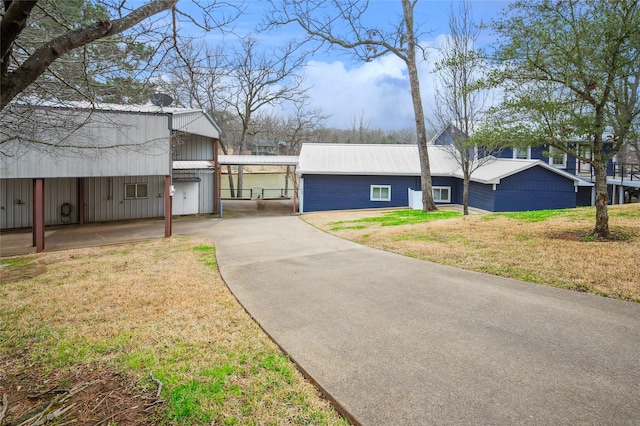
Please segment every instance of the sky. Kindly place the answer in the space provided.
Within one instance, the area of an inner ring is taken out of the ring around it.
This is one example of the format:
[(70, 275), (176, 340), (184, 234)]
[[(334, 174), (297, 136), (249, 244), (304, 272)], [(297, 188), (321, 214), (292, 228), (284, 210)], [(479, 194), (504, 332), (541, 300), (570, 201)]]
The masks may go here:
[[(403, 61), (391, 54), (366, 63), (358, 61), (346, 52), (333, 49), (328, 52), (322, 50), (309, 59), (302, 72), (305, 83), (309, 88), (310, 108), (320, 108), (328, 118), (325, 123), (326, 127), (349, 128), (363, 124), (368, 128), (392, 130), (414, 127), (414, 117), (406, 66)], [(438, 47), (448, 33), (448, 17), (452, 7), (457, 10), (458, 1), (422, 0), (416, 5), (415, 18), (416, 24), (420, 24), (425, 33), (419, 41), (422, 46)], [(434, 87), (433, 63), (438, 59), (437, 49), (432, 49), (428, 59), (418, 64), (423, 102), (427, 119), (432, 118)], [(371, 0), (369, 20), (382, 24), (397, 21), (401, 13), (400, 0)], [(506, 8), (510, 2), (499, 0), (471, 0), (474, 20), (488, 22), (493, 18), (497, 18), (501, 9)], [(254, 0), (248, 2), (246, 10), (234, 25), (237, 33), (250, 32), (262, 18), (264, 2)], [(274, 33), (261, 33), (256, 36), (262, 45), (271, 45), (286, 41), (301, 34), (301, 30), (294, 26), (287, 26)], [(481, 47), (488, 47), (493, 40), (489, 29), (481, 33), (478, 43)], [(210, 43), (221, 42), (212, 37)]]

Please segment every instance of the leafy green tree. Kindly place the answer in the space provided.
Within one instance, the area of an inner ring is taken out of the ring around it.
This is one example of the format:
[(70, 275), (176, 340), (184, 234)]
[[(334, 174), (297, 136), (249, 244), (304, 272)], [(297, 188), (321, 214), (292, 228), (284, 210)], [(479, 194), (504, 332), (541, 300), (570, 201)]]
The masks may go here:
[(561, 151), (591, 165), (595, 179), (595, 195), (596, 216), (594, 234), (605, 238), (610, 236), (607, 205), (607, 164), (629, 141), (636, 140), (640, 107), (638, 100), (640, 77), (640, 6), (638, 0), (523, 0), (513, 3), (503, 17), (492, 24), (501, 39), (496, 50), (499, 70), (492, 75), (490, 81), (494, 86), (503, 88), (505, 97), (501, 105), (493, 110), (491, 125), (495, 127), (495, 134), (501, 138), (507, 137), (518, 144), (547, 146)]

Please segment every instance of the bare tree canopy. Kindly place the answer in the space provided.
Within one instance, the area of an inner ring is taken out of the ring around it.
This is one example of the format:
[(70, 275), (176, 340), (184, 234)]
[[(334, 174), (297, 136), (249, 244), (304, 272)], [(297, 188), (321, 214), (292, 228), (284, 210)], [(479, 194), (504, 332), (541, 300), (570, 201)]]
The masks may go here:
[(602, 237), (609, 237), (607, 202), (607, 163), (631, 140), (637, 140), (638, 118), (640, 114), (639, 90), (640, 80), (640, 2), (636, 0), (572, 0), (566, 1), (536, 0), (522, 0), (512, 4), (504, 18), (493, 23), (503, 42), (496, 47), (499, 70), (492, 75), (492, 83), (505, 89), (505, 101), (494, 111), (492, 123), (498, 138), (508, 137), (523, 144), (546, 146), (559, 150), (591, 165), (595, 176), (596, 198), (596, 221), (594, 233)]
[(479, 25), (474, 22), (470, 0), (465, 0), (459, 4), (457, 11), (451, 8), (449, 19), (450, 33), (440, 50), (440, 59), (436, 64), (435, 116), (440, 127), (446, 129), (452, 143), (446, 147), (463, 172), (463, 214), (468, 215), (469, 186), (472, 173), (481, 166), (493, 160), (490, 148), (484, 145), (482, 155), (478, 153), (473, 135), (483, 114), (487, 97), (487, 91), (480, 88), (478, 84), (486, 65), (482, 54), (477, 50), (476, 45), (479, 35)]
[(338, 0), (325, 1), (321, 0), (270, 0), (272, 10), (267, 25), (275, 27), (294, 23), (300, 27), (314, 40), (347, 50), (360, 59), (366, 61), (391, 53), (404, 61), (407, 67), (409, 77), (416, 129), (421, 168), (421, 179), (423, 198), (423, 211), (437, 210), (433, 200), (431, 176), (427, 146), (426, 128), (417, 69), (417, 51), (419, 47), (416, 34), (417, 26), (414, 20), (414, 11), (417, 0), (400, 0), (401, 15), (396, 22), (383, 27), (372, 22), (367, 14), (369, 2), (353, 0), (344, 1)]

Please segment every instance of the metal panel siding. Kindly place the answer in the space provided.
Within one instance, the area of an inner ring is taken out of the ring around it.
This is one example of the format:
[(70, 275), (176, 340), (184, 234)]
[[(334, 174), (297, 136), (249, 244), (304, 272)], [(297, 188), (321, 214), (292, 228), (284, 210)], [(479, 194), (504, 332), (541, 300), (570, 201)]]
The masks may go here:
[(31, 179), (0, 179), (0, 229), (7, 229), (29, 227), (31, 226), (31, 220), (33, 196), (33, 185)]
[[(89, 223), (94, 222), (99, 222), (160, 217), (164, 215), (164, 176), (141, 176), (137, 177), (89, 178), (85, 180), (85, 221)], [(124, 194), (125, 188), (125, 183), (144, 183), (148, 183), (148, 198), (130, 200), (125, 198)]]
[(572, 208), (576, 206), (576, 193), (573, 181), (541, 167), (534, 167), (502, 180), (495, 192), (495, 200), (494, 211), (522, 211), (550, 209)]
[(200, 194), (199, 195), (199, 213), (213, 214), (214, 210), (214, 173), (201, 173), (200, 176), (201, 179), (199, 187)]
[[(66, 178), (62, 179), (45, 179), (45, 185), (44, 189), (45, 195), (45, 225), (58, 225), (70, 223), (77, 223), (77, 215), (78, 211), (77, 204), (77, 179), (73, 178)], [(67, 221), (63, 221), (61, 214), (61, 205), (68, 202), (71, 206), (71, 214)]]
[(171, 129), (175, 130), (211, 138), (220, 139), (220, 133), (216, 127), (201, 110), (196, 110), (191, 112), (174, 112), (172, 115), (172, 122)]
[[(64, 140), (64, 144), (85, 147), (81, 149), (56, 149), (51, 152), (46, 152), (39, 146), (20, 144), (20, 155), (15, 157), (0, 156), (0, 176), (8, 178), (40, 178), (143, 175), (168, 175), (170, 171), (170, 151), (168, 121), (167, 115), (158, 115), (106, 112), (77, 112), (67, 116), (70, 122), (88, 120), (85, 125), (79, 127), (71, 125), (67, 130), (56, 129), (48, 132), (45, 121), (37, 136), (48, 140), (54, 144)], [(62, 120), (64, 116), (57, 115), (55, 119)]]
[[(316, 211), (396, 207), (408, 207), (408, 188), (419, 189), (419, 177), (387, 176), (349, 176), (327, 175), (304, 175), (304, 212)], [(370, 185), (391, 185), (391, 201), (387, 202), (379, 201), (370, 201)]]
[(182, 161), (197, 160), (214, 160), (214, 156), (213, 147), (214, 143), (213, 139), (204, 137), (204, 136), (180, 134), (176, 136), (178, 143), (177, 147), (174, 150), (174, 160)]

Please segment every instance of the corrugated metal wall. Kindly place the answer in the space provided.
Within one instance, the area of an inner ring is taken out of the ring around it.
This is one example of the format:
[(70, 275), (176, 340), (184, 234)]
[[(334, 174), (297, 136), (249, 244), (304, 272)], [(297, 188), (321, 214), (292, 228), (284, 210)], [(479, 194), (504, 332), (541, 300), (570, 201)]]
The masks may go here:
[(182, 161), (193, 160), (213, 160), (214, 156), (213, 139), (196, 135), (187, 135), (180, 133), (176, 135), (177, 146), (174, 149), (174, 160)]
[(0, 229), (6, 229), (27, 227), (31, 227), (33, 181), (30, 179), (18, 179), (12, 180), (4, 179), (0, 179)]
[[(162, 217), (164, 213), (164, 177), (160, 176), (142, 177), (86, 178), (85, 183), (85, 223), (95, 222)], [(32, 190), (32, 179), (1, 179), (0, 184), (0, 229), (12, 229), (32, 226), (31, 220), (33, 203)], [(59, 225), (78, 222), (77, 188), (77, 179), (65, 178), (63, 179), (45, 179), (45, 226)], [(124, 199), (125, 183), (148, 183), (148, 199)], [(71, 207), (70, 218), (61, 216), (61, 208), (64, 203), (69, 203)], [(200, 187), (210, 187), (207, 178)], [(210, 211), (213, 212), (211, 203)]]
[[(52, 148), (48, 150), (41, 145), (20, 141), (13, 143), (20, 146), (18, 150), (20, 154), (12, 157), (0, 155), (0, 177), (5, 178), (49, 178), (91, 176), (123, 176), (132, 175), (141, 176), (170, 174), (170, 132), (168, 128), (168, 117), (164, 115), (143, 115), (139, 114), (97, 111), (92, 113), (81, 111), (64, 115), (60, 112), (54, 116), (45, 116), (39, 124), (41, 128), (33, 129), (29, 137), (46, 139), (50, 143), (76, 146), (81, 148)], [(66, 128), (58, 123), (51, 124), (52, 120), (66, 120)], [(88, 120), (83, 126), (75, 124)], [(6, 149), (11, 149), (10, 142)]]
[[(62, 179), (45, 179), (44, 185), (45, 201), (45, 225), (56, 225), (72, 223), (76, 223), (78, 219), (77, 192), (77, 179), (73, 178), (66, 178)], [(70, 217), (63, 217), (61, 214), (61, 208), (64, 203), (69, 203), (71, 207)]]
[[(140, 176), (136, 177), (90, 178), (85, 179), (85, 222), (98, 222), (159, 217), (164, 216), (164, 176)], [(125, 183), (148, 183), (148, 199), (125, 199)]]

